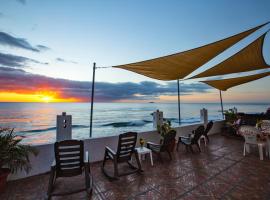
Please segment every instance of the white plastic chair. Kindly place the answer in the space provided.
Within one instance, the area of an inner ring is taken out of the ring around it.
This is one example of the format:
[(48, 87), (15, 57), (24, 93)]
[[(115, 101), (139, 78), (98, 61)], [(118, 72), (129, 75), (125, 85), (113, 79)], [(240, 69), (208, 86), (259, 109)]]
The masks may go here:
[(270, 133), (270, 120), (262, 120), (261, 128), (263, 132), (267, 134), (268, 135), (267, 138), (268, 152), (268, 156), (270, 159), (270, 137), (269, 139)]
[(266, 142), (261, 141), (257, 141), (257, 134), (261, 134), (261, 133), (257, 128), (250, 126), (242, 126), (239, 128), (239, 132), (243, 135), (245, 140), (243, 154), (245, 156), (247, 151), (248, 153), (250, 150), (250, 146), (258, 146), (259, 152), (260, 160), (263, 160), (263, 150), (265, 147), (266, 153), (267, 154), (268, 154), (267, 145), (266, 147)]

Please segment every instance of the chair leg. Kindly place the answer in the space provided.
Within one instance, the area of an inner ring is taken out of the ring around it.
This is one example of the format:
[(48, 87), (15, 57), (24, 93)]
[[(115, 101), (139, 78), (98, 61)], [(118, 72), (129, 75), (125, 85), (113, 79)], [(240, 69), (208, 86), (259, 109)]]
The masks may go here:
[(202, 137), (200, 139), (199, 137), (198, 144), (200, 147)]
[(187, 145), (185, 145), (186, 152), (188, 153), (189, 151), (189, 149)]
[(168, 149), (167, 152), (169, 156), (170, 160), (172, 160), (172, 156), (170, 151)]
[(189, 147), (192, 153), (194, 153), (194, 151), (192, 147), (192, 145), (189, 146)]
[(196, 144), (199, 150), (199, 152), (201, 152), (200, 145), (198, 143)]
[(208, 135), (205, 135), (207, 139), (208, 144), (210, 140), (209, 139)]
[(114, 166), (114, 177), (117, 178), (118, 178), (118, 164), (116, 158), (113, 160)]
[[(179, 147), (180, 142), (181, 141), (178, 141), (176, 149), (177, 152)], [(179, 140), (180, 140), (180, 139), (179, 138)]]
[(243, 152), (243, 156), (247, 155), (246, 154), (246, 145), (244, 144)]
[(103, 164), (102, 162), (102, 166), (104, 169), (107, 159), (107, 151), (105, 151), (104, 155)]
[(163, 160), (160, 152), (158, 152), (158, 156), (160, 161), (161, 161), (162, 164), (163, 162)]
[(88, 168), (89, 167), (85, 166), (85, 183), (87, 190), (90, 186), (90, 181)]
[(258, 144), (259, 152), (260, 160), (263, 160), (263, 145), (262, 144)]
[(50, 168), (52, 169), (51, 170), (50, 175), (48, 188), (47, 193), (47, 199), (51, 199), (51, 193), (52, 195), (55, 179), (56, 173), (55, 175), (56, 171), (55, 166), (54, 166)]
[(142, 172), (141, 161), (140, 163), (139, 157), (137, 152), (135, 152), (135, 157), (138, 167), (139, 171)]
[(91, 174), (90, 167), (89, 163), (85, 165), (85, 179), (86, 191), (89, 197), (90, 198), (92, 194), (93, 186), (93, 180)]

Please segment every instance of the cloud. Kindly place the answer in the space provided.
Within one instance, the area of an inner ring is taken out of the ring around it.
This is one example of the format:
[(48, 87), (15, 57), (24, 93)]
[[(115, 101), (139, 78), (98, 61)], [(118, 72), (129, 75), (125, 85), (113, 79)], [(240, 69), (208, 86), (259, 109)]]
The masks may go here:
[(23, 67), (21, 68), (28, 67), (28, 66), (30, 63), (39, 64), (48, 65), (48, 63), (39, 62), (39, 61), (32, 59), (20, 56), (18, 56), (10, 54), (5, 54), (0, 52), (0, 66), (16, 68), (17, 67)]
[[(26, 93), (33, 94), (34, 92), (46, 90), (55, 92), (60, 95), (61, 98), (74, 98), (79, 99), (82, 101), (90, 101), (91, 82), (85, 81), (78, 81), (63, 79), (59, 79), (28, 73), (20, 69), (16, 69), (0, 67), (0, 92), (7, 92)], [(153, 82), (144, 81), (146, 82), (135, 83), (131, 82), (118, 83), (98, 82), (97, 81), (95, 89), (95, 101), (102, 102), (109, 102), (123, 100), (137, 100), (154, 99), (159, 97), (159, 95), (176, 95), (177, 89), (176, 83), (170, 83), (163, 85)], [(181, 94), (189, 94), (196, 92), (206, 93), (211, 88), (204, 84), (196, 83), (191, 84), (181, 84)]]
[(18, 2), (24, 5), (26, 5), (26, 0), (15, 0)]
[(35, 47), (41, 51), (45, 51), (50, 50), (50, 48), (46, 46), (42, 45), (38, 45)]
[(78, 64), (77, 62), (63, 59), (64, 58), (59, 58), (59, 57), (55, 59), (56, 61), (61, 62), (67, 63)]
[(43, 45), (38, 45), (34, 46), (29, 43), (26, 39), (22, 38), (17, 38), (9, 34), (4, 32), (0, 32), (0, 44), (11, 47), (23, 49), (28, 50), (35, 52), (42, 52), (46, 50), (50, 50), (48, 49), (50, 48)]

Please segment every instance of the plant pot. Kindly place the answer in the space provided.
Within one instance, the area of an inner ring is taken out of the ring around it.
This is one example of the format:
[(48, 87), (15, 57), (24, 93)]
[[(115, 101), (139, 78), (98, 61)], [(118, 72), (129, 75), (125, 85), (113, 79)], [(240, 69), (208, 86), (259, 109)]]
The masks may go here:
[(175, 148), (176, 141), (175, 138), (171, 144), (170, 143), (169, 151), (172, 152), (173, 152)]
[(4, 192), (4, 191), (6, 187), (7, 178), (10, 173), (10, 170), (7, 168), (4, 168), (0, 169), (0, 193)]

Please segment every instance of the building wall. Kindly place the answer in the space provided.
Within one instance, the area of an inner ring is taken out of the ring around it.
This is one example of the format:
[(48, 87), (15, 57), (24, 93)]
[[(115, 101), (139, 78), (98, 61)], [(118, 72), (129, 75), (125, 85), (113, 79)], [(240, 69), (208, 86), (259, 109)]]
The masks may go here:
[[(39, 153), (37, 157), (31, 156), (30, 161), (32, 166), (32, 170), (27, 174), (23, 171), (21, 171), (16, 174), (11, 174), (8, 178), (8, 180), (14, 180), (44, 173), (49, 171), (52, 163), (54, 159), (54, 144), (45, 144), (41, 145), (33, 145), (38, 149)], [(84, 139), (84, 145), (85, 151), (89, 151), (90, 162), (102, 161), (104, 156), (104, 152), (105, 146), (109, 146), (113, 149), (116, 149), (118, 140), (118, 136), (111, 136), (107, 137), (95, 138)], [(155, 131), (150, 131), (148, 132), (144, 132), (138, 133), (138, 140), (142, 137), (146, 141), (156, 142), (158, 143), (160, 139), (160, 135)], [(190, 134), (199, 124), (183, 126), (175, 128), (177, 132), (177, 140), (180, 135), (183, 136)], [(209, 133), (209, 135), (217, 133), (220, 133), (221, 128), (224, 122), (225, 121), (215, 121), (212, 129)], [(139, 144), (139, 142), (136, 143)]]

